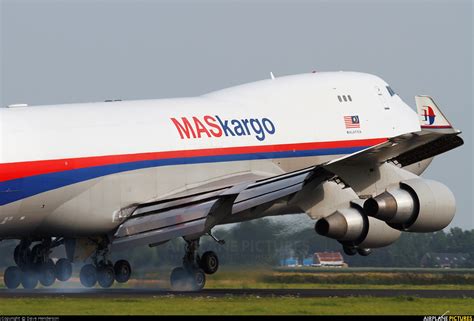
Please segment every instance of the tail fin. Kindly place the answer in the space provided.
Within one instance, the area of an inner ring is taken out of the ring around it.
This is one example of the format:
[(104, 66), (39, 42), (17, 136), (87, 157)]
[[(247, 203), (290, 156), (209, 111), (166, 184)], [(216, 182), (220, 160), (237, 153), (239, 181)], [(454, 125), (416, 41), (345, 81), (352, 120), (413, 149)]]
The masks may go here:
[(431, 97), (427, 96), (415, 96), (416, 106), (417, 104), (417, 110), (419, 117), (420, 121), (420, 125), (423, 130), (443, 130), (443, 132), (455, 132), (451, 124), (444, 115)]

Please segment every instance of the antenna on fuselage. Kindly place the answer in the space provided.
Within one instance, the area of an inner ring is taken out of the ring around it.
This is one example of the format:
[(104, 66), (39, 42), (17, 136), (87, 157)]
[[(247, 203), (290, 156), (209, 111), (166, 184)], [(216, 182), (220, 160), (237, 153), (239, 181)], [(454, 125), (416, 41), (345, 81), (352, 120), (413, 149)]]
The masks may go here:
[(272, 73), (274, 72), (270, 72), (270, 76), (273, 81), (275, 78), (274, 74)]

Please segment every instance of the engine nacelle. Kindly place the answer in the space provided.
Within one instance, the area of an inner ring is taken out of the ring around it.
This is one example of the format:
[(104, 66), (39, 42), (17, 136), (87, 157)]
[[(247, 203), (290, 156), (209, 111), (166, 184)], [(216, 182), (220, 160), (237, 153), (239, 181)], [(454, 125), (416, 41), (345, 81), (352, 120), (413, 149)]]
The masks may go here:
[(389, 189), (385, 192), (373, 198), (368, 199), (364, 204), (364, 211), (368, 215), (384, 221), (390, 226), (399, 230), (413, 232), (431, 232), (438, 231), (449, 225), (453, 218), (455, 213), (455, 201), (453, 193), (446, 186), (439, 182), (420, 178), (416, 178), (400, 182), (400, 187)]
[(340, 209), (328, 216), (318, 220), (315, 226), (316, 232), (321, 235), (338, 240), (344, 245), (355, 246), (362, 248), (374, 248), (383, 247), (391, 244), (399, 238), (401, 233), (400, 231), (389, 226), (384, 222), (372, 217), (369, 217), (363, 214), (363, 209), (354, 204), (351, 208)]

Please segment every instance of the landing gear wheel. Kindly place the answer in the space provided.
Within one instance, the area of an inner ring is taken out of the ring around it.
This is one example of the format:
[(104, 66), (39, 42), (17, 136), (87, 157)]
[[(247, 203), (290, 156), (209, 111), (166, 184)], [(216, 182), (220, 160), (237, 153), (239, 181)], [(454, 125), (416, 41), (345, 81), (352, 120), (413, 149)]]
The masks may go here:
[(14, 260), (18, 267), (22, 268), (27, 266), (30, 262), (29, 263), (31, 256), (31, 250), (27, 247), (21, 243), (15, 247), (14, 254)]
[(10, 266), (5, 270), (4, 275), (4, 280), (5, 286), (9, 289), (17, 289), (20, 284), (22, 280), (22, 271), (16, 266)]
[(16, 265), (20, 265), (20, 245), (17, 245), (14, 250), (14, 261)]
[(199, 261), (199, 265), (202, 270), (207, 274), (213, 274), (218, 271), (219, 263), (218, 257), (215, 252), (211, 251), (207, 251), (202, 255), (200, 260)]
[(51, 259), (50, 259), (44, 263), (40, 266), (39, 277), (39, 282), (44, 286), (50, 286), (55, 282), (56, 278), (55, 269), (55, 265)]
[(358, 251), (359, 255), (363, 256), (367, 256), (371, 254), (372, 251), (370, 250), (372, 249), (360, 248), (358, 250), (357, 248), (357, 253)]
[(96, 284), (97, 280), (97, 271), (95, 267), (91, 264), (86, 264), (81, 268), (80, 273), (80, 280), (81, 284), (85, 287), (91, 288), (92, 287)]
[(114, 268), (115, 276), (115, 280), (120, 283), (124, 283), (128, 281), (131, 275), (131, 267), (128, 261), (124, 260), (120, 260), (115, 263)]
[(36, 244), (38, 245), (33, 246), (31, 250), (30, 263), (33, 264), (41, 263), (42, 259), (41, 258), (41, 254), (42, 248), (41, 244)]
[(206, 276), (203, 270), (201, 269), (195, 269), (197, 270), (192, 271), (192, 278), (193, 284), (192, 282), (193, 291), (199, 291), (203, 289), (205, 285), (206, 281)]
[(71, 262), (67, 259), (65, 258), (61, 258), (56, 262), (55, 267), (55, 272), (56, 278), (60, 281), (67, 281), (72, 275), (72, 266)]
[(343, 250), (346, 255), (351, 256), (355, 256), (353, 255), (357, 254), (357, 249), (353, 247), (343, 246)]
[(99, 267), (97, 270), (97, 280), (100, 286), (104, 288), (108, 288), (111, 287), (114, 282), (115, 278), (114, 268), (110, 265), (106, 265)]
[(38, 277), (37, 272), (30, 268), (24, 271), (23, 270), (21, 283), (24, 289), (33, 289), (37, 286), (38, 282)]
[(170, 281), (171, 289), (174, 291), (181, 291), (185, 290), (185, 286), (187, 283), (188, 275), (184, 269), (183, 267), (177, 267), (172, 270), (170, 277)]

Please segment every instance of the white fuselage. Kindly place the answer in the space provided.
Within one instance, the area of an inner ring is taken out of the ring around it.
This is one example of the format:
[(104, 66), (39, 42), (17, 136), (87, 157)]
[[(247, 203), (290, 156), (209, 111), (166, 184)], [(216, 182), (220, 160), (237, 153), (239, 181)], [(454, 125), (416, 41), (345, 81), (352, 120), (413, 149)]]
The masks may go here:
[(386, 83), (378, 77), (366, 74), (349, 72), (330, 72), (291, 76), (247, 84), (192, 98), (6, 108), (0, 109), (0, 238), (17, 237), (33, 233), (41, 235), (92, 235), (111, 232), (122, 222), (119, 218), (121, 211), (134, 205), (176, 194), (204, 190), (245, 180), (271, 176), (319, 164), (338, 155), (351, 153), (379, 143), (390, 137), (420, 130), (417, 114), (397, 96), (389, 93)]

